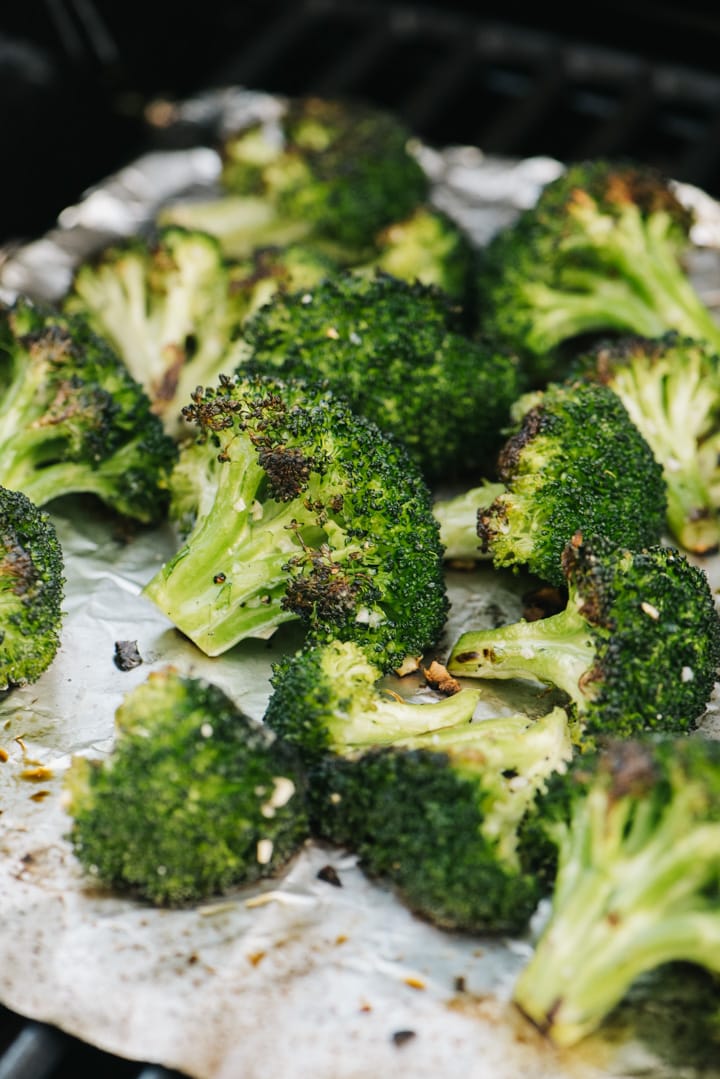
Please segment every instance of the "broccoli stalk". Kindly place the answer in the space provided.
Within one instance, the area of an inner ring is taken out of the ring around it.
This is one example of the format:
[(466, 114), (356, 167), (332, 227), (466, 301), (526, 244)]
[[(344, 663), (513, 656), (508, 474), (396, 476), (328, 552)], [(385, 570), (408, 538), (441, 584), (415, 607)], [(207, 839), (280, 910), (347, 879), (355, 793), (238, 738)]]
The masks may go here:
[(542, 619), (463, 633), (453, 646), (446, 666), (451, 675), (484, 678), (527, 678), (555, 686), (566, 693), (587, 735), (605, 734), (630, 735), (646, 729), (681, 732), (694, 727), (712, 695), (720, 659), (720, 622), (706, 574), (677, 550), (661, 545), (637, 551), (616, 547), (601, 537), (585, 539), (578, 533), (566, 547), (562, 561), (568, 594), (566, 609)]
[[(170, 482), (179, 491), (176, 514), (186, 532), (180, 549), (145, 586), (144, 594), (208, 655), (218, 655), (246, 637), (269, 637), (281, 623), (301, 619), (312, 636), (363, 640), (384, 669), (401, 666), (407, 657), (417, 657), (436, 642), (444, 623), (447, 607), (438, 530), (432, 514), (430, 492), (405, 450), (320, 385), (252, 376), (221, 379), (218, 387), (196, 392), (184, 415), (199, 428), (197, 442), (182, 449), (176, 475)], [(192, 517), (194, 484), (196, 516)]]
[(457, 494), (436, 498), (433, 507), (433, 512), (438, 523), (446, 561), (473, 562), (490, 558), (489, 551), (483, 549), (477, 529), (478, 521), (478, 511), (491, 505), (497, 498), (506, 493), (505, 485), (486, 480)]
[(60, 644), (64, 587), (64, 557), (55, 527), (47, 514), (39, 509), (25, 494), (0, 487), (0, 686), (2, 690), (37, 681), (54, 659)]
[(600, 756), (582, 759), (576, 771), (569, 821), (560, 838), (558, 868), (549, 920), (542, 931), (534, 953), (515, 984), (514, 1003), (558, 1046), (572, 1046), (598, 1027), (639, 976), (671, 961), (685, 961), (720, 973), (720, 924), (716, 899), (720, 876), (720, 745), (709, 740), (694, 738), (643, 743), (635, 741), (612, 742)]
[(174, 906), (199, 901), (237, 886), (278, 873), (308, 836), (308, 822), (303, 799), (304, 779), (294, 754), (259, 723), (252, 721), (216, 686), (168, 667), (154, 672), (125, 696), (116, 712), (116, 737), (112, 748), (106, 757), (74, 756), (65, 778), (65, 807), (72, 821), (68, 836), (79, 862), (94, 878), (109, 887), (134, 894), (157, 905)]
[(557, 345), (588, 332), (627, 332), (649, 337), (659, 336), (669, 329), (709, 341), (713, 348), (720, 348), (720, 329), (694, 288), (681, 262), (688, 247), (692, 214), (681, 205), (669, 181), (650, 168), (598, 160), (577, 164), (544, 188), (535, 204), (493, 237), (484, 254), (478, 280), (479, 308), (487, 325), (536, 357), (531, 363), (542, 376)]
[(163, 519), (168, 507), (168, 478), (176, 459), (176, 447), (150, 409), (150, 403), (140, 384), (136, 382), (115, 352), (91, 328), (82, 316), (62, 316), (20, 298), (12, 305), (0, 309), (0, 384), (4, 388), (0, 405), (0, 484), (14, 490), (22, 490), (38, 506), (65, 494), (93, 494), (117, 512), (147, 524)]
[(720, 445), (720, 357), (705, 342), (682, 337), (673, 331), (653, 339), (631, 336), (599, 342), (579, 355), (573, 363), (579, 376), (608, 385), (621, 399), (634, 423), (642, 433), (662, 467), (667, 490), (667, 523), (670, 534), (681, 547), (698, 554), (708, 554), (720, 546), (720, 505), (715, 498), (714, 489), (720, 475), (718, 452)]

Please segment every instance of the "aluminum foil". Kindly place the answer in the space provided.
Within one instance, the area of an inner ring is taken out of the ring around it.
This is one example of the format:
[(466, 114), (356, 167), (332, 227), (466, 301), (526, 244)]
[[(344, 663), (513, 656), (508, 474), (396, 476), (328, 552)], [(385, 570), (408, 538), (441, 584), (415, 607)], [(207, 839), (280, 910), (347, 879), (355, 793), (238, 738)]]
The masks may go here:
[[(637, 1076), (709, 1079), (720, 1075), (714, 1064), (674, 1057), (671, 1038), (647, 1035), (648, 1024), (616, 1019), (572, 1051), (555, 1051), (514, 1013), (510, 1001), (514, 979), (529, 955), (544, 909), (523, 939), (473, 937), (440, 931), (415, 917), (387, 889), (367, 879), (349, 852), (309, 842), (280, 877), (189, 909), (166, 911), (101, 890), (86, 879), (69, 848), (61, 791), (64, 773), (73, 754), (103, 755), (112, 745), (114, 711), (127, 691), (166, 663), (216, 682), (250, 715), (261, 719), (268, 696), (271, 663), (299, 642), (296, 628), (285, 626), (268, 641), (243, 643), (216, 660), (204, 656), (141, 596), (141, 589), (177, 546), (170, 526), (117, 532), (117, 521), (84, 499), (62, 499), (48, 507), (65, 550), (67, 582), (63, 639), (56, 661), (36, 684), (4, 694), (0, 702), (0, 999), (10, 1009), (54, 1025), (113, 1054), (172, 1067), (199, 1079), (307, 1079), (383, 1079), (402, 1070), (420, 1079), (462, 1074), (470, 1079), (594, 1079)], [(0, 296), (59, 299), (68, 286), (74, 265), (109, 240), (146, 228), (161, 205), (175, 198), (213, 193), (220, 169), (216, 152), (200, 142), (193, 149), (150, 153), (101, 183), (63, 212), (51, 233), (4, 254), (0, 270)], [(562, 167), (549, 157), (518, 161), (490, 158), (474, 147), (432, 148), (418, 144), (415, 149), (433, 181), (433, 199), (464, 224), (480, 244), (527, 204)], [(526, 580), (481, 566), (471, 572), (448, 572), (451, 613), (437, 655), (442, 659), (463, 630), (519, 617)], [(253, 116), (275, 123), (279, 102), (270, 96), (229, 88), (169, 107), (169, 122), (219, 130)], [(706, 302), (720, 310), (720, 211), (702, 192), (678, 185), (678, 190), (699, 212), (690, 272)], [(542, 690), (499, 683), (485, 698), (478, 715), (547, 710)], [(118, 641), (135, 641), (142, 663), (123, 672), (114, 663)], [(688, 1009), (681, 1005), (654, 1019), (666, 1035)], [(653, 1019), (655, 1005), (638, 994), (632, 1016)], [(718, 704), (713, 700), (702, 728), (709, 734), (718, 730)], [(715, 589), (720, 585), (720, 559), (702, 562)], [(339, 886), (322, 879), (327, 865), (336, 869)], [(429, 692), (404, 681), (403, 692)]]

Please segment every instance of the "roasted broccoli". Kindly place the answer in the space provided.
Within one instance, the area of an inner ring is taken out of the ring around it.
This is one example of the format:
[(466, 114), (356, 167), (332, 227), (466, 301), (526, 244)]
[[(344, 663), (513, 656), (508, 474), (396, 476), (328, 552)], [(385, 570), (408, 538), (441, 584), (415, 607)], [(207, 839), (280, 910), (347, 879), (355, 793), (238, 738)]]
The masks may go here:
[(358, 260), (373, 249), (374, 235), (392, 221), (405, 219), (428, 196), (429, 180), (412, 150), (410, 133), (397, 116), (367, 103), (330, 100), (307, 96), (287, 99), (278, 118), (252, 123), (243, 129), (226, 133), (220, 142), (222, 196), (203, 201), (184, 200), (168, 207), (159, 217), (159, 222), (175, 222), (208, 231), (218, 236), (226, 253), (243, 258), (260, 246), (280, 246), (310, 239), (321, 242), (329, 253), (346, 257), (348, 248)]
[[(496, 567), (525, 568), (548, 584), (563, 585), (561, 555), (566, 544), (578, 529), (589, 535), (604, 534), (616, 544), (636, 548), (660, 541), (665, 527), (667, 501), (663, 470), (617, 395), (606, 386), (578, 380), (548, 385), (544, 390), (521, 395), (511, 409), (512, 425), (505, 430), (506, 437), (497, 457), (497, 477), (457, 496), (437, 509), (447, 539), (453, 550), (470, 550), (475, 539), (470, 534), (463, 543), (458, 520), (467, 520), (468, 532), (476, 531), (482, 557), (489, 557)], [(475, 521), (468, 516), (468, 502), (478, 497)]]
[(276, 295), (246, 323), (243, 334), (247, 353), (242, 355), (238, 369), (278, 372), (281, 377), (323, 377), (359, 412), (402, 441), (420, 465), (428, 481), (489, 466), (501, 442), (500, 431), (509, 418), (510, 407), (520, 391), (516, 357), (488, 341), (469, 338), (458, 326), (463, 314), (442, 290), (417, 282), (413, 284), (380, 272), (368, 279), (348, 272), (324, 279), (316, 288)]
[(79, 264), (63, 304), (65, 312), (85, 314), (96, 331), (104, 336), (119, 353), (135, 379), (143, 385), (166, 429), (175, 437), (183, 433), (179, 414), (197, 385), (215, 381), (219, 374), (231, 371), (235, 363), (227, 357), (246, 311), (242, 296), (237, 298), (231, 284), (230, 269), (215, 238), (203, 232), (168, 226), (148, 236), (136, 235), (105, 247), (97, 256)]
[(437, 642), (449, 607), (442, 571), (442, 553), (429, 490), (405, 448), (365, 418), (356, 415), (323, 384), (241, 375), (221, 378), (217, 387), (198, 390), (184, 412), (197, 431), (196, 441), (183, 447), (171, 484), (175, 495), (170, 509), (186, 538), (177, 552), (146, 585), (143, 593), (205, 653), (216, 656), (247, 637), (268, 637), (282, 622), (302, 620), (311, 638), (358, 639), (382, 669), (401, 667), (406, 657), (418, 657)]
[[(337, 272), (337, 262), (311, 245), (298, 243), (282, 247), (259, 247), (245, 258), (228, 260), (229, 283), (234, 305), (244, 321), (250, 318), (277, 293), (289, 293), (312, 288), (325, 278)], [(243, 333), (240, 327), (238, 337)]]
[(591, 333), (630, 332), (653, 338), (671, 329), (706, 341), (720, 349), (720, 329), (694, 287), (681, 261), (689, 248), (692, 213), (680, 203), (671, 181), (649, 166), (599, 159), (575, 164), (543, 189), (535, 205), (522, 212), (513, 222), (497, 231), (481, 254), (478, 275), (478, 304), (482, 324), (491, 332), (507, 339), (511, 346), (529, 354), (528, 366), (541, 384), (549, 375), (556, 378), (565, 361), (557, 352), (564, 343)]
[(297, 749), (307, 767), (309, 816), (313, 836), (352, 849), (369, 875), (391, 882), (410, 908), (444, 929), (497, 932), (522, 929), (536, 906), (544, 881), (525, 869), (519, 855), (519, 833), (524, 822), (533, 815), (548, 778), (572, 760), (573, 746), (567, 713), (560, 707), (537, 719), (521, 714), (472, 721), (482, 693), (467, 687), (426, 703), (417, 696), (401, 697), (354, 642), (331, 641), (321, 646), (307, 645), (274, 665), (271, 692), (264, 719), (282, 741)]
[(515, 984), (513, 996), (516, 1006), (558, 1046), (571, 1046), (596, 1029), (641, 976), (671, 962), (687, 962), (720, 974), (719, 892), (720, 888), (720, 743), (697, 736), (646, 740), (619, 740), (609, 743), (602, 752), (580, 758), (566, 777), (572, 786), (569, 824), (560, 832), (558, 866), (549, 919), (541, 930), (534, 953)]
[(667, 493), (667, 527), (672, 538), (684, 549), (700, 554), (712, 553), (720, 544), (720, 503), (718, 499), (720, 434), (720, 355), (703, 341), (683, 338), (673, 330), (658, 339), (626, 335), (596, 343), (582, 351), (573, 362), (573, 369), (582, 377), (608, 385), (621, 399), (633, 421), (640, 430), (663, 469)]
[(65, 777), (65, 806), (72, 820), (68, 836), (77, 858), (90, 875), (109, 887), (135, 894), (159, 905), (175, 906), (196, 902), (235, 886), (275, 874), (299, 848), (308, 834), (302, 775), (292, 752), (259, 723), (250, 720), (217, 686), (168, 667), (151, 673), (148, 678), (126, 694), (116, 712), (115, 742), (107, 757), (74, 756)]
[(0, 689), (4, 690), (36, 681), (52, 662), (59, 648), (63, 617), (62, 607), (64, 592), (64, 554), (54, 525), (48, 515), (34, 504), (25, 494), (0, 487), (0, 590), (3, 600), (3, 611), (0, 617)]
[(463, 677), (531, 679), (552, 685), (569, 695), (571, 712), (579, 718), (589, 742), (597, 735), (632, 736), (642, 731), (685, 732), (695, 727), (711, 697), (720, 664), (720, 621), (706, 573), (676, 549), (660, 544), (637, 551), (617, 546), (602, 537), (583, 538), (579, 533), (567, 545), (561, 559), (569, 596), (564, 610), (534, 621), (523, 620), (496, 628), (466, 631), (453, 645), (447, 665), (450, 674)]
[(168, 477), (178, 455), (174, 442), (164, 433), (160, 420), (152, 413), (148, 397), (110, 345), (95, 333), (81, 315), (66, 316), (22, 298), (0, 308), (0, 485), (24, 492), (37, 506), (66, 494), (92, 494), (120, 514), (147, 524), (163, 519), (168, 509)]
[(426, 704), (403, 698), (383, 682), (383, 671), (369, 660), (366, 651), (355, 641), (330, 640), (323, 644), (311, 644), (275, 663), (271, 679), (272, 691), (263, 720), (284, 741), (296, 747), (305, 762), (312, 764), (329, 752), (347, 753), (471, 721), (480, 697), (480, 691), (467, 687)]
[(478, 532), (478, 510), (492, 504), (494, 499), (505, 492), (504, 485), (486, 479), (476, 486), (464, 489), (455, 494), (437, 494), (433, 506), (433, 512), (440, 529), (440, 536), (446, 561), (471, 563), (490, 559), (489, 551), (483, 549)]

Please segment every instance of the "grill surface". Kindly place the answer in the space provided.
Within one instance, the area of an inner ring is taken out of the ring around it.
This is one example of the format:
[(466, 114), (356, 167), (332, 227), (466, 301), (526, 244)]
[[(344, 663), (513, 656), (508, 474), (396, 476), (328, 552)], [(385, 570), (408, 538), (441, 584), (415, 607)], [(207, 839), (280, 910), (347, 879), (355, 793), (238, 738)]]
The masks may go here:
[[(148, 15), (124, 4), (124, 24), (100, 21), (90, 4), (46, 3), (47, 21), (34, 19), (31, 35), (12, 12), (4, 13), (0, 36), (0, 87), (14, 106), (0, 121), (0, 136), (14, 152), (17, 168), (0, 196), (0, 240), (37, 235), (53, 224), (56, 214), (88, 186), (144, 150), (199, 139), (200, 131), (159, 132), (144, 121), (144, 105), (157, 96), (181, 97), (228, 82), (284, 94), (354, 95), (394, 109), (429, 144), (476, 144), (489, 153), (524, 157), (542, 153), (566, 162), (599, 155), (636, 157), (720, 197), (720, 78), (711, 72), (720, 48), (720, 17), (642, 4), (605, 5), (607, 35), (589, 40), (565, 21), (531, 25), (525, 12), (514, 22), (512, 4), (496, 5), (500, 14), (477, 16), (472, 4), (418, 5), (353, 2), (349, 0), (295, 0), (291, 3), (203, 4), (206, 20), (187, 28), (187, 43), (165, 47), (163, 22), (138, 34), (137, 25)], [(85, 1070), (108, 1079), (171, 1079), (179, 1073), (111, 1056), (47, 1025), (28, 1021), (0, 1005), (0, 1079), (70, 1079)], [(28, 123), (36, 137), (27, 145)]]

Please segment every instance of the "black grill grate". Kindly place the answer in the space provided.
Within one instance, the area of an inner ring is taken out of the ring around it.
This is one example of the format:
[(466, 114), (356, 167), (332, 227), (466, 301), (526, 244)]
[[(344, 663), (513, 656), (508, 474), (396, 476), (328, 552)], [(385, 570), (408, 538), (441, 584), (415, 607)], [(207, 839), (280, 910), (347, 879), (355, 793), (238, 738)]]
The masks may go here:
[[(70, 178), (54, 187), (43, 177), (43, 192), (60, 203), (38, 205), (37, 217), (22, 219), (22, 226), (42, 231), (67, 201), (135, 154), (170, 136), (127, 121), (130, 90), (139, 102), (164, 93), (182, 97), (211, 86), (233, 83), (284, 94), (303, 93), (359, 96), (393, 109), (431, 145), (475, 144), (488, 153), (521, 157), (546, 154), (568, 163), (589, 156), (631, 156), (662, 168), (679, 180), (694, 183), (720, 198), (720, 79), (702, 68), (673, 64), (544, 29), (425, 6), (321, 0), (281, 4), (261, 3), (209, 5), (206, 23), (188, 28), (195, 63), (175, 59), (175, 81), (162, 66), (157, 36), (107, 22), (112, 47), (105, 54), (106, 70), (101, 69), (104, 139), (84, 139), (83, 146), (94, 145), (95, 157), (77, 158)], [(31, 1022), (0, 1006), (0, 1079), (64, 1079), (89, 1071), (106, 1079), (173, 1079), (178, 1073), (112, 1056), (42, 1023)], [(95, 89), (82, 80), (97, 79), (104, 57), (96, 55), (89, 64), (79, 35), (67, 61), (79, 65), (76, 93)], [(133, 53), (130, 42), (144, 41), (148, 54)], [(67, 150), (77, 155), (77, 147), (67, 145), (73, 134), (63, 127)], [(32, 182), (23, 178), (23, 192), (33, 191)]]

